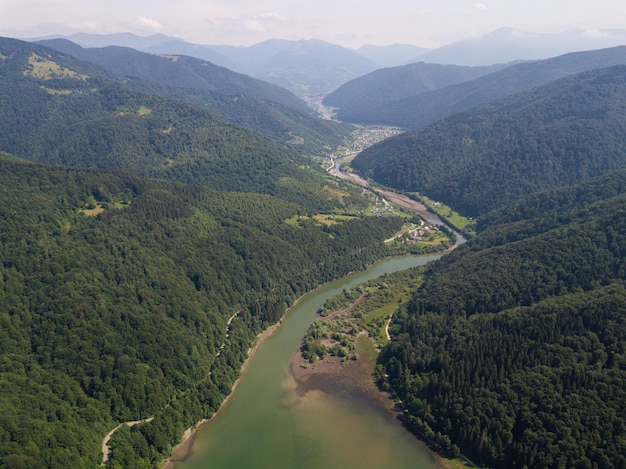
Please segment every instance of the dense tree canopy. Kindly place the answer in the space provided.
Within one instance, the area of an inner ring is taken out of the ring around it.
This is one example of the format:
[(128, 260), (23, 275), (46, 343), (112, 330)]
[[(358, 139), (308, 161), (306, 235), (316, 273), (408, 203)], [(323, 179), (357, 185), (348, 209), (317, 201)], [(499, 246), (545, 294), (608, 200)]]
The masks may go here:
[[(0, 466), (15, 468), (52, 467), (96, 467), (101, 460), (100, 441), (118, 422), (155, 416), (153, 421), (135, 428), (125, 440), (125, 431), (113, 440), (112, 463), (122, 467), (142, 467), (164, 458), (187, 427), (212, 414), (227, 395), (253, 340), (260, 331), (277, 321), (295, 297), (321, 283), (365, 266), (386, 253), (383, 241), (403, 224), (392, 217), (359, 219), (326, 228), (313, 223), (290, 226), (284, 220), (310, 209), (271, 196), (228, 192), (215, 192), (198, 187), (142, 179), (131, 175), (35, 165), (0, 158), (0, 163), (0, 453)], [(238, 312), (231, 322), (226, 339), (226, 321)]]
[[(533, 467), (626, 467), (626, 263), (626, 196), (623, 171), (571, 188), (541, 194), (519, 202), (516, 210), (507, 209), (491, 216), (492, 222), (476, 238), (431, 266), (423, 285), (399, 315), (391, 329), (395, 338), (381, 356), (392, 385), (404, 403), (409, 421), (414, 428), (453, 453), (459, 450), (490, 467), (512, 468)], [(551, 210), (536, 210), (537, 205)], [(510, 219), (507, 224), (494, 221)]]

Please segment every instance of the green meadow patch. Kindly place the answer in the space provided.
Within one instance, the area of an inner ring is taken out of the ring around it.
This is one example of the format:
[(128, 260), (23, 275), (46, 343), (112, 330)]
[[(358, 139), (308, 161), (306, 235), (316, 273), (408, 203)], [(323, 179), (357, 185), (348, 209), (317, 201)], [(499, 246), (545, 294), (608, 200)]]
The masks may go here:
[(75, 79), (86, 80), (90, 77), (78, 73), (70, 69), (61, 66), (57, 63), (49, 59), (39, 56), (38, 54), (32, 53), (28, 60), (30, 67), (30, 69), (24, 71), (24, 75), (45, 80), (73, 78)]

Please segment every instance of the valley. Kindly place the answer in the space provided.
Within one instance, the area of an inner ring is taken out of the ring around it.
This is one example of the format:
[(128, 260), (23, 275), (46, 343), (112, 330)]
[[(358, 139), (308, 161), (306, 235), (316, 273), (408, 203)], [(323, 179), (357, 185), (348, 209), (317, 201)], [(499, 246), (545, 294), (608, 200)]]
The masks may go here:
[[(624, 47), (578, 52), (541, 60), (478, 67), (421, 63), (377, 69), (371, 58), (319, 41), (273, 41), (251, 48), (196, 48), (205, 58), (188, 56), (172, 50), (160, 54), (117, 46), (84, 47), (62, 38), (31, 42), (0, 37), (0, 467), (23, 469), (51, 467), (154, 469), (167, 463), (182, 468), (298, 467), (433, 468), (456, 463), (461, 454), (490, 469), (626, 468), (626, 139), (626, 56)], [(206, 61), (215, 55), (272, 76), (272, 84)]]

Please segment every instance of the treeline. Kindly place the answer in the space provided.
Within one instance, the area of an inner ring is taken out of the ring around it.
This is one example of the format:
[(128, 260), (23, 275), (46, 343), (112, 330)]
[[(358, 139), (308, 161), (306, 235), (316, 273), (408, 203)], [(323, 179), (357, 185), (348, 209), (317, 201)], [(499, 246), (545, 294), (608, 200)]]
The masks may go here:
[(502, 207), (528, 194), (552, 188), (574, 184), (624, 167), (626, 160), (624, 140), (624, 123), (626, 119), (625, 82), (626, 66), (616, 67), (582, 73), (474, 110), (447, 118), (420, 131), (391, 138), (362, 152), (351, 163), (353, 168), (365, 175), (394, 188), (419, 193), (443, 202), (466, 215), (477, 216)]
[[(492, 220), (504, 220), (514, 212), (516, 220), (500, 224), (494, 222), (477, 237), (431, 266), (423, 283), (409, 303), (394, 318), (391, 344), (381, 353), (381, 363), (389, 377), (390, 384), (401, 399), (410, 426), (455, 456), (461, 451), (479, 463), (495, 468), (552, 467), (626, 467), (626, 264), (626, 196), (623, 171), (573, 188), (541, 194), (519, 202), (516, 210), (507, 209), (491, 216)], [(530, 209), (539, 206), (553, 208), (545, 212)]]
[[(144, 179), (127, 174), (42, 166), (1, 159), (0, 164), (0, 383), (0, 467), (17, 468), (58, 467), (97, 467), (103, 458), (99, 448), (104, 435), (120, 422), (154, 416), (153, 422), (122, 430), (112, 441), (111, 467), (151, 467), (168, 455), (186, 427), (212, 415), (229, 391), (257, 333), (277, 320), (296, 297), (318, 284), (360, 268), (385, 255), (384, 239), (401, 227), (402, 220), (374, 217), (325, 228), (312, 224), (290, 227), (283, 221), (295, 215), (311, 209), (270, 196), (212, 191), (204, 188)], [(231, 325), (226, 339), (226, 321), (239, 310)]]

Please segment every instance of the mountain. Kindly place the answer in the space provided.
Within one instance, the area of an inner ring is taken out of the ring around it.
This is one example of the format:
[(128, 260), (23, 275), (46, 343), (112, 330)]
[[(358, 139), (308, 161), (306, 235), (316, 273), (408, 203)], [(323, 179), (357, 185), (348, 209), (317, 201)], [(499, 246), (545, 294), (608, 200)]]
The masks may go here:
[(356, 52), (372, 61), (380, 67), (391, 67), (403, 65), (417, 61), (420, 57), (431, 50), (408, 44), (394, 44), (389, 46), (367, 45), (359, 47)]
[(575, 186), (535, 195), (496, 215), (477, 237), (433, 265), (411, 301), (395, 315), (390, 331), (393, 339), (381, 355), (380, 363), (404, 407), (409, 428), (433, 440), (453, 456), (461, 452), (481, 466), (494, 468), (591, 467), (623, 467), (626, 463), (626, 188), (626, 172), (622, 171)]
[(359, 172), (381, 183), (400, 190), (420, 193), (450, 205), (469, 216), (477, 216), (512, 202), (528, 194), (546, 189), (573, 184), (626, 166), (626, 66), (616, 66), (574, 75), (524, 93), (505, 98), (479, 108), (452, 116), (416, 132), (403, 134), (380, 143), (360, 153), (350, 164)]
[(348, 107), (341, 110), (340, 115), (348, 121), (363, 124), (382, 124), (402, 127), (409, 129), (419, 129), (438, 120), (489, 102), (501, 97), (519, 93), (575, 73), (617, 65), (626, 64), (626, 45), (602, 50), (578, 52), (536, 62), (513, 64), (500, 70), (466, 82), (381, 104), (368, 107), (365, 99), (357, 101), (361, 107), (354, 110)]
[(386, 103), (393, 103), (404, 99), (464, 82), (470, 81), (484, 75), (503, 69), (506, 65), (499, 65), (484, 67), (467, 67), (451, 65), (430, 64), (421, 62), (402, 66), (379, 69), (363, 76), (354, 79), (342, 85), (324, 98), (323, 103), (330, 106), (339, 108), (337, 112), (338, 118), (344, 121), (358, 120), (360, 116), (369, 114), (372, 108), (384, 107)]
[(124, 78), (134, 78), (175, 87), (207, 91), (222, 91), (232, 93), (247, 94), (258, 99), (267, 100), (302, 110), (307, 110), (306, 104), (300, 99), (283, 88), (232, 71), (207, 61), (196, 59), (190, 56), (170, 55), (159, 56), (138, 51), (130, 47), (109, 46), (102, 48), (84, 48), (70, 41), (62, 39), (37, 41), (42, 45), (73, 56), (81, 60), (95, 63)]
[(113, 46), (102, 48), (84, 48), (64, 39), (39, 41), (40, 44), (71, 55), (79, 59), (100, 65), (123, 80), (125, 85), (139, 91), (156, 93), (204, 107), (230, 122), (249, 128), (274, 141), (290, 147), (295, 151), (318, 154), (330, 145), (340, 145), (349, 127), (316, 118), (304, 101), (286, 90), (275, 85), (234, 72), (206, 61), (187, 56), (158, 56), (123, 47)]
[[(129, 47), (152, 54), (165, 55), (185, 55), (192, 56), (277, 85), (287, 89), (301, 97), (326, 94), (345, 82), (378, 68), (377, 64), (355, 51), (319, 40), (305, 40), (295, 41), (272, 39), (248, 47), (220, 45), (199, 45), (161, 35), (142, 37), (130, 34), (106, 35), (78, 34), (66, 38), (85, 47), (95, 47), (100, 48), (111, 45)], [(49, 37), (37, 39), (55, 39)]]
[(626, 30), (573, 30), (556, 33), (533, 33), (516, 30), (512, 28), (502, 28), (480, 37), (466, 39), (447, 45), (418, 56), (421, 61), (437, 63), (476, 66), (523, 60), (539, 60), (578, 51), (609, 48), (626, 44)]
[(0, 42), (0, 92), (3, 105), (0, 110), (0, 150), (34, 161), (84, 167), (111, 168), (132, 172), (136, 174), (204, 185), (218, 189), (268, 193), (299, 199), (305, 204), (317, 198), (328, 199), (321, 174), (306, 167), (306, 161), (258, 136), (255, 132), (230, 124), (204, 109), (158, 95), (137, 92), (117, 81), (102, 68), (36, 44), (3, 38)]
[(151, 422), (118, 431), (111, 442), (110, 467), (138, 468), (159, 466), (189, 427), (213, 415), (229, 392), (258, 334), (281, 318), (287, 305), (313, 287), (366, 265), (385, 255), (384, 240), (402, 226), (400, 219), (370, 217), (325, 227), (313, 223), (291, 226), (284, 221), (311, 209), (266, 195), (215, 191), (200, 187), (141, 178), (127, 173), (60, 167), (14, 161), (0, 154), (0, 258), (0, 467), (19, 469), (53, 467), (96, 468), (102, 463), (102, 438), (122, 422), (150, 418)]
[(325, 94), (351, 79), (369, 72), (377, 68), (377, 64), (354, 51), (319, 40), (307, 40), (293, 41), (272, 39), (249, 47), (240, 47), (218, 46), (214, 50), (226, 55), (237, 64), (238, 69), (252, 76), (274, 83), (287, 89), (299, 96), (312, 96)]

